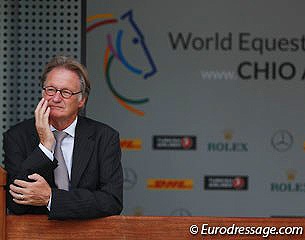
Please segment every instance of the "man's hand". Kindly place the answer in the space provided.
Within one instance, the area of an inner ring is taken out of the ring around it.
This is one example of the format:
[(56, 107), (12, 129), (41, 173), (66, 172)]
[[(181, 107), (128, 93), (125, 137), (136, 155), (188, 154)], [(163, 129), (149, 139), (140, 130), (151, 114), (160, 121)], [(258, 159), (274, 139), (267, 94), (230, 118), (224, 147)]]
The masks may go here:
[(41, 144), (51, 151), (55, 143), (55, 139), (53, 134), (50, 129), (49, 122), (50, 107), (48, 107), (48, 101), (43, 98), (42, 98), (40, 102), (38, 104), (35, 110), (35, 124), (36, 128)]
[(14, 184), (10, 184), (10, 189), (9, 191), (13, 198), (13, 201), (19, 204), (25, 205), (40, 206), (47, 206), (51, 195), (51, 189), (49, 185), (43, 177), (36, 173), (29, 176), (28, 177), (29, 179), (34, 180), (34, 182), (30, 182), (19, 180), (18, 179), (14, 180)]

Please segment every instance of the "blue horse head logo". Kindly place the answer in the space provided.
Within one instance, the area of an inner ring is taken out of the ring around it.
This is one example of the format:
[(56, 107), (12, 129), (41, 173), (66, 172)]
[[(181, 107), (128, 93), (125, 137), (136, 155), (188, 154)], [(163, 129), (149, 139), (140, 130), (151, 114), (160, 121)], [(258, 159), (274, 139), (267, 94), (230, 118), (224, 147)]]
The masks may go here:
[[(88, 33), (99, 27), (112, 24), (120, 26), (114, 35), (110, 33), (106, 34), (107, 44), (104, 54), (104, 75), (107, 85), (118, 103), (129, 111), (139, 116), (144, 116), (144, 112), (135, 107), (135, 105), (140, 105), (148, 102), (150, 98), (132, 98), (120, 93), (114, 86), (112, 82), (112, 77), (111, 68), (114, 61), (118, 61), (123, 66), (131, 73), (136, 76), (140, 77), (144, 80), (147, 79), (156, 74), (157, 70), (156, 66), (145, 41), (144, 35), (134, 19), (133, 11), (129, 10), (118, 19), (114, 18), (112, 14), (100, 14), (92, 16), (87, 19), (87, 23), (94, 22), (93, 24), (87, 27), (87, 33)], [(141, 50), (146, 59), (146, 66), (144, 67), (139, 64), (132, 63), (125, 54), (124, 49), (126, 46), (130, 47), (135, 46), (137, 50)], [(129, 26), (130, 31), (126, 31), (126, 28), (123, 28), (124, 24)]]

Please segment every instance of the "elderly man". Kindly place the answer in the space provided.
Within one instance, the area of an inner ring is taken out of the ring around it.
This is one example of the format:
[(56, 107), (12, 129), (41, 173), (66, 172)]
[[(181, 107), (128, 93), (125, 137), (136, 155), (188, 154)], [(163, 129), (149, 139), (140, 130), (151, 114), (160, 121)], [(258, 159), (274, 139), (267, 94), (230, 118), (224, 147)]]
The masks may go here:
[(5, 154), (4, 162), (8, 175), (9, 188), (7, 201), (9, 211), (15, 214), (48, 214), (50, 219), (77, 219), (92, 218), (120, 214), (123, 205), (122, 200), (123, 180), (119, 134), (112, 128), (102, 123), (78, 115), (79, 111), (85, 106), (90, 90), (90, 84), (85, 67), (73, 59), (65, 56), (56, 56), (46, 66), (41, 79), (42, 91), (42, 98), (35, 110), (35, 119), (26, 120), (13, 127), (4, 134), (3, 143)]

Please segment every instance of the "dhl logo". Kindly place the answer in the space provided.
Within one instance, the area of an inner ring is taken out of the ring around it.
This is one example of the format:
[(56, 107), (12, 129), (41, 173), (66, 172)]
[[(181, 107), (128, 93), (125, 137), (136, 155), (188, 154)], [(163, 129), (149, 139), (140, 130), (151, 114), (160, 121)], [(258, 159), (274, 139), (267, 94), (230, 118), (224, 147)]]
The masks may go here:
[(141, 139), (121, 139), (120, 144), (122, 150), (141, 150), (142, 148), (142, 143)]
[(193, 189), (193, 180), (189, 179), (148, 179), (147, 182), (147, 188), (150, 189), (155, 189), (174, 190), (189, 190)]

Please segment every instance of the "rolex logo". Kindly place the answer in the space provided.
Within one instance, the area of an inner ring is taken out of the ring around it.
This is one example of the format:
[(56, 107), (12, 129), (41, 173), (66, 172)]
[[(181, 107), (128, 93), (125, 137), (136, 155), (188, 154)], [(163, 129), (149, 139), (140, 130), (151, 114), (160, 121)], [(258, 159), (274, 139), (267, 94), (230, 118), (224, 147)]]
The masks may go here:
[(286, 171), (288, 181), (294, 181), (296, 177), (296, 172), (297, 174), (296, 170), (290, 169)]

